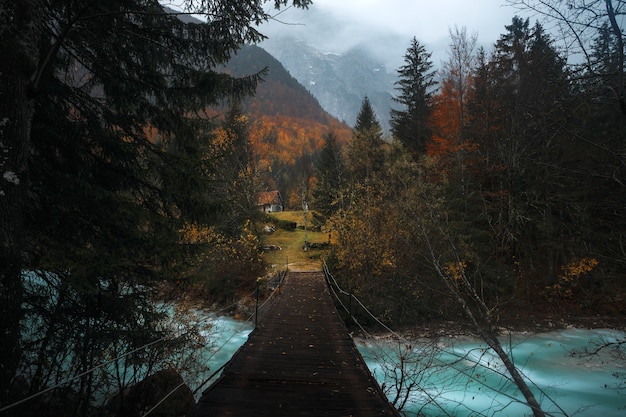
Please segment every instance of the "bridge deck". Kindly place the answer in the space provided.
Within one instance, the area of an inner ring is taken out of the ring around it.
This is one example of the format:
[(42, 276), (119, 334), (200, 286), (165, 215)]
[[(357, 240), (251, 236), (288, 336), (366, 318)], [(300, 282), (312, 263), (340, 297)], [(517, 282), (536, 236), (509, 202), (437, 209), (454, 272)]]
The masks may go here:
[(190, 417), (226, 416), (398, 416), (396, 412), (383, 395), (362, 359), (335, 308), (321, 272), (309, 273), (290, 272), (278, 300), (264, 316), (260, 318), (257, 328), (250, 335), (248, 340), (226, 367), (219, 381), (204, 393)]

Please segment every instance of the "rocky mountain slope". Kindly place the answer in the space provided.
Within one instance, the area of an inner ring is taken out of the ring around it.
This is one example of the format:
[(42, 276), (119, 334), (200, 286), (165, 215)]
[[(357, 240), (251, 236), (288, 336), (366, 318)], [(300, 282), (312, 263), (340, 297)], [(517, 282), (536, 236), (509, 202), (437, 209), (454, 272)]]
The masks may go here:
[(271, 38), (263, 42), (261, 46), (281, 62), (291, 75), (309, 90), (327, 112), (353, 126), (364, 96), (368, 96), (383, 128), (388, 132), (389, 126), (389, 109), (393, 107), (394, 83), (396, 79), (394, 72), (387, 69), (383, 63), (377, 61), (364, 48), (354, 47), (341, 54), (320, 51), (302, 41), (291, 37), (284, 36)]

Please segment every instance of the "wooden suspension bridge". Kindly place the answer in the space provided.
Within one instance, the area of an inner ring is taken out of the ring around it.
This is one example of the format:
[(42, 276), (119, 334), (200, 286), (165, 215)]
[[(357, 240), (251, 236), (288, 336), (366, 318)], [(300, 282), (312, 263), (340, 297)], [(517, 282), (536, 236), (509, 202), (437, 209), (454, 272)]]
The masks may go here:
[(391, 406), (367, 367), (334, 306), (322, 272), (290, 272), (282, 288), (278, 300), (258, 322), (255, 330), (226, 366), (220, 378), (204, 393), (189, 417), (230, 416), (278, 417), (282, 416), (399, 416), (398, 412)]

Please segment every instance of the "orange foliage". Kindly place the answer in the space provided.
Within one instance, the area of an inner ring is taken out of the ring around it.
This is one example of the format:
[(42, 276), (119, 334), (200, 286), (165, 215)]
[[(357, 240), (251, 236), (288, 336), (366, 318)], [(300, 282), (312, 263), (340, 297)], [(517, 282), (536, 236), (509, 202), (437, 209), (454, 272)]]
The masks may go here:
[(440, 92), (433, 97), (433, 105), (430, 120), (430, 124), (433, 131), (432, 139), (426, 145), (428, 155), (438, 157), (442, 164), (442, 168), (444, 172), (450, 169), (455, 162), (463, 154), (463, 163), (467, 165), (473, 163), (465, 157), (471, 153), (475, 152), (478, 148), (478, 144), (470, 142), (463, 136), (462, 124), (463, 120), (463, 111), (458, 93), (454, 89), (450, 80), (446, 80), (442, 84)]
[[(298, 176), (295, 172), (296, 163), (306, 155), (313, 155), (323, 147), (324, 141), (323, 137), (332, 130), (343, 144), (347, 143), (352, 134), (350, 129), (345, 125), (333, 119), (323, 123), (314, 120), (290, 116), (276, 115), (272, 116), (264, 115), (251, 124), (250, 139), (253, 150), (257, 158), (258, 167), (260, 171), (266, 173), (265, 181), (267, 189), (273, 189), (279, 187), (277, 174), (273, 173), (271, 169), (277, 169), (283, 172), (294, 172), (288, 175), (294, 179)], [(295, 181), (286, 189), (281, 189), (281, 193), (286, 197), (289, 207), (301, 207), (300, 184)], [(283, 187), (287, 185), (283, 181)]]
[(437, 155), (442, 156), (449, 153), (456, 153), (461, 142), (461, 133), (460, 116), (461, 108), (458, 96), (454, 91), (451, 84), (450, 80), (444, 81), (440, 92), (433, 97), (433, 106), (430, 121), (433, 131), (433, 139), (431, 143), (427, 144), (427, 151), (429, 155)]

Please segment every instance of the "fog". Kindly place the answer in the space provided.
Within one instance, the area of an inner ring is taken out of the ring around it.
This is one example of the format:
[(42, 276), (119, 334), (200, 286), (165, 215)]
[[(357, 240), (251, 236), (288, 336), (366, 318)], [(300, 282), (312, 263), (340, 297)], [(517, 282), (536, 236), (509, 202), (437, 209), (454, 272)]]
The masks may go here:
[(290, 36), (303, 40), (317, 49), (327, 52), (341, 53), (355, 46), (364, 46), (389, 69), (394, 70), (403, 64), (403, 57), (414, 36), (432, 55), (432, 61), (436, 67), (440, 67), (441, 62), (446, 60), (449, 42), (449, 30), (455, 26), (467, 28), (468, 34), (477, 34), (479, 44), (489, 51), (516, 14), (523, 16), (519, 11), (509, 6), (503, 6), (501, 0), (482, 0), (478, 2), (472, 2), (453, 0), (431, 1), (388, 0), (348, 1), (316, 0), (308, 10), (291, 8), (278, 13), (273, 20), (261, 27), (261, 32), (270, 37)]

